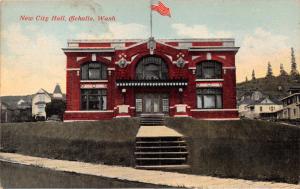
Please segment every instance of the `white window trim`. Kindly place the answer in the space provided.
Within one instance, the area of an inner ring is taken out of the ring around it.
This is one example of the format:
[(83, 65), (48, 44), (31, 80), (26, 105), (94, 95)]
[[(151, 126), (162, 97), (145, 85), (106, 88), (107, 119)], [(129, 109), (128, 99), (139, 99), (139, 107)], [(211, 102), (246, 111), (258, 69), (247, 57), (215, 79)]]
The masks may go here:
[(108, 80), (80, 80), (81, 83), (86, 83), (90, 82), (95, 83), (96, 82), (100, 82), (105, 83), (103, 82), (108, 82)]
[(224, 79), (198, 79), (194, 80), (197, 82), (201, 82), (204, 81), (202, 82), (211, 81), (224, 81)]

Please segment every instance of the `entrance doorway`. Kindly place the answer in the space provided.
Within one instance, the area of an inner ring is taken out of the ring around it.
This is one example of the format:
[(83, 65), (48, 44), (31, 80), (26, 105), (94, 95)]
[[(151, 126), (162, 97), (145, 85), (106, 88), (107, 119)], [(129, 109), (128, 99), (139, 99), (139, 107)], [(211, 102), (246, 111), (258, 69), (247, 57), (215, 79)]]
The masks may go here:
[(143, 113), (150, 114), (154, 114), (159, 113), (168, 114), (169, 110), (169, 98), (168, 94), (162, 93), (140, 93), (136, 94), (136, 111), (137, 115), (139, 115)]

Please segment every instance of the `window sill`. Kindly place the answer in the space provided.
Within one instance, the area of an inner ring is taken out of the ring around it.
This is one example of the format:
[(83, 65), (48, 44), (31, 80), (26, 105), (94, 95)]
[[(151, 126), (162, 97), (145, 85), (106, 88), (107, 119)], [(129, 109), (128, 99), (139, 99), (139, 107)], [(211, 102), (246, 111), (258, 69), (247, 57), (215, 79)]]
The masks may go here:
[(81, 83), (86, 83), (93, 82), (91, 83), (100, 82), (108, 82), (108, 80), (80, 80)]
[(196, 81), (224, 81), (224, 79), (196, 79)]
[(64, 111), (67, 113), (96, 113), (109, 112), (113, 112), (113, 110), (78, 110), (76, 111)]
[(223, 109), (217, 108), (219, 109), (192, 109), (189, 111), (237, 111), (237, 109)]

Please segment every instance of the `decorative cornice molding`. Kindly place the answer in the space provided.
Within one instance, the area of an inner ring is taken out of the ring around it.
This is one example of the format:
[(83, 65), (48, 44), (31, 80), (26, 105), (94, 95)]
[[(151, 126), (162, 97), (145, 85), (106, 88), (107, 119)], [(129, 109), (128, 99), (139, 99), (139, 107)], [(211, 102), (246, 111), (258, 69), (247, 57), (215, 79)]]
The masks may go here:
[(239, 49), (239, 47), (189, 47), (188, 50), (191, 51), (215, 51), (219, 52), (220, 51), (232, 51), (237, 52)]
[(115, 48), (63, 48), (61, 49), (65, 52), (89, 52), (93, 53), (100, 52), (115, 52)]

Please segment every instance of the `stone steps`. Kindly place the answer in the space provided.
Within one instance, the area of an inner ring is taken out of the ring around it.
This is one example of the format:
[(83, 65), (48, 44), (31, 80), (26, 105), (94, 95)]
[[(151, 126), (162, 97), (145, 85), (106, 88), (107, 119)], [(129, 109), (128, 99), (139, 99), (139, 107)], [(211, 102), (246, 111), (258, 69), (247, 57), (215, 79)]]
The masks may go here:
[(145, 166), (136, 166), (136, 168), (145, 169), (175, 169), (173, 168), (178, 169), (185, 169), (191, 167), (188, 165), (182, 165), (178, 164), (180, 165), (162, 165), (150, 166), (152, 165), (148, 166), (143, 165)]
[(141, 114), (140, 121), (140, 125), (143, 126), (149, 126), (164, 125), (164, 119), (163, 114)]
[(135, 162), (136, 168), (152, 169), (173, 168), (185, 168), (189, 167), (187, 164), (188, 150), (186, 142), (181, 134), (172, 129), (168, 128), (164, 125), (164, 119), (163, 114), (142, 114), (140, 120), (140, 128), (136, 138), (135, 154)]
[(183, 137), (175, 136), (171, 136), (173, 137), (167, 136), (163, 137), (159, 136), (157, 137), (137, 137), (136, 140), (135, 156), (136, 164), (136, 168), (154, 169), (167, 168), (187, 168), (188, 151), (187, 147), (186, 142)]

